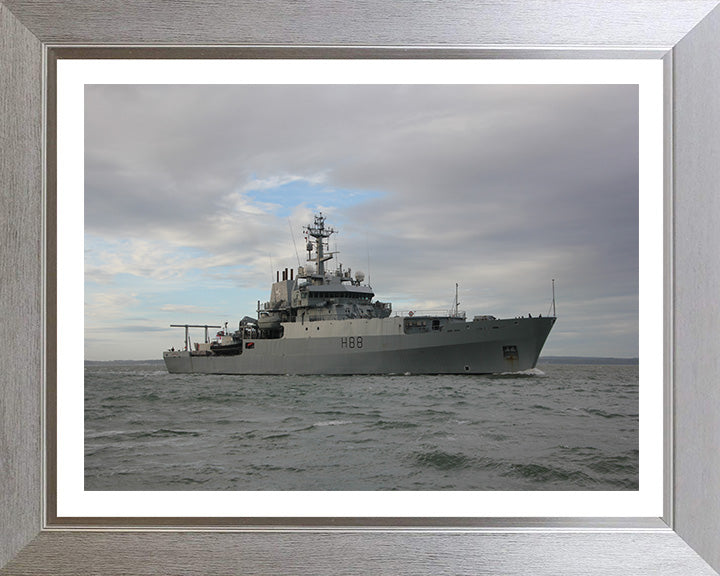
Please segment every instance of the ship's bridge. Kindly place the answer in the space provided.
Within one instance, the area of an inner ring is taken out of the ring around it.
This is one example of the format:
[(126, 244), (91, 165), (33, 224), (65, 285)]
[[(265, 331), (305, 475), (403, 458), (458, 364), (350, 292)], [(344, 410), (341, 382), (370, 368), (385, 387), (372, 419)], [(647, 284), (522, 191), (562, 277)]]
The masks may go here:
[(294, 318), (302, 322), (308, 321), (387, 317), (391, 311), (390, 304), (372, 301), (375, 294), (370, 286), (361, 284), (359, 279), (352, 281), (348, 276), (339, 274), (333, 275), (328, 275), (313, 278), (319, 283), (311, 284), (300, 284), (292, 293), (292, 306)]
[(309, 297), (332, 298), (348, 298), (366, 300), (370, 300), (375, 295), (369, 286), (349, 286), (345, 284), (338, 283), (336, 284), (328, 284), (317, 286), (307, 286), (307, 292)]

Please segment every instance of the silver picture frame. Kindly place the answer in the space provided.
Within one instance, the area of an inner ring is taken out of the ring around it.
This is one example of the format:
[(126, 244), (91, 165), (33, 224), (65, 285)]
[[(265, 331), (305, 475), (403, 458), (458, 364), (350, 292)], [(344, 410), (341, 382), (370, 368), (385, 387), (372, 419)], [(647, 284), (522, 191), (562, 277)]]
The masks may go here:
[[(720, 11), (717, 0), (626, 1), (599, 4), (586, 0), (564, 3), (523, 0), (438, 2), (308, 2), (303, 4), (212, 0), (201, 3), (82, 1), (36, 3), (31, 0), (0, 0), (0, 192), (2, 196), (0, 326), (3, 364), (0, 381), (0, 574), (226, 574), (231, 573), (342, 574), (715, 574), (720, 565), (720, 389), (714, 385), (720, 346), (713, 329), (720, 319), (720, 267), (715, 256), (720, 237), (717, 225), (720, 133)], [(46, 386), (53, 368), (53, 286), (45, 280), (52, 275), (53, 208), (46, 191), (54, 187), (52, 69), (57, 57), (118, 57), (125, 49), (147, 57), (193, 57), (215, 51), (247, 57), (620, 58), (662, 59), (665, 71), (665, 404), (665, 509), (662, 518), (559, 518), (357, 520), (347, 519), (262, 519), (253, 523), (184, 519), (171, 523), (140, 519), (73, 521), (54, 515), (53, 469), (54, 405)]]

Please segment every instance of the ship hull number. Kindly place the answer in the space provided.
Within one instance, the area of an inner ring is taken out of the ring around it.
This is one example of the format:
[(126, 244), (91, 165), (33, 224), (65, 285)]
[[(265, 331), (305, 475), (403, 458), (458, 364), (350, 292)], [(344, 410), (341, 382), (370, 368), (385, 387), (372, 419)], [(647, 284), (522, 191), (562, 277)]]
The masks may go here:
[(363, 336), (354, 337), (341, 337), (340, 342), (341, 348), (357, 349), (361, 349), (363, 346)]

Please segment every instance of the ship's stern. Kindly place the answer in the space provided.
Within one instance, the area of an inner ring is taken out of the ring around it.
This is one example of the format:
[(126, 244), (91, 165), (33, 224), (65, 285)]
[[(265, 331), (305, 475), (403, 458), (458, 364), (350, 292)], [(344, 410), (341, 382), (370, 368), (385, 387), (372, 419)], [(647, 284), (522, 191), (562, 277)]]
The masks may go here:
[(163, 357), (168, 373), (189, 373), (193, 371), (192, 368), (191, 356), (189, 351), (180, 351), (171, 350), (163, 352)]

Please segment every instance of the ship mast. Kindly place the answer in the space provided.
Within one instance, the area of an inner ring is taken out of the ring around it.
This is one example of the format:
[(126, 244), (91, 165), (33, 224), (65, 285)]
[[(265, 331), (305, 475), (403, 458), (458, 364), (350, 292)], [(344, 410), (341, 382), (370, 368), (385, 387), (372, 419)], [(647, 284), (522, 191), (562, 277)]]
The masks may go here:
[(320, 213), (314, 217), (314, 224), (309, 226), (304, 227), (304, 232), (315, 239), (315, 247), (316, 254), (315, 259), (311, 258), (311, 252), (313, 248), (312, 243), (308, 242), (307, 246), (308, 252), (308, 261), (315, 261), (317, 266), (317, 274), (323, 278), (325, 273), (324, 262), (332, 259), (334, 252), (324, 252), (325, 244), (325, 239), (330, 237), (336, 231), (332, 228), (324, 228), (325, 217)]
[(454, 316), (458, 318), (459, 312), (458, 289), (458, 283), (456, 283), (455, 286), (455, 295)]

